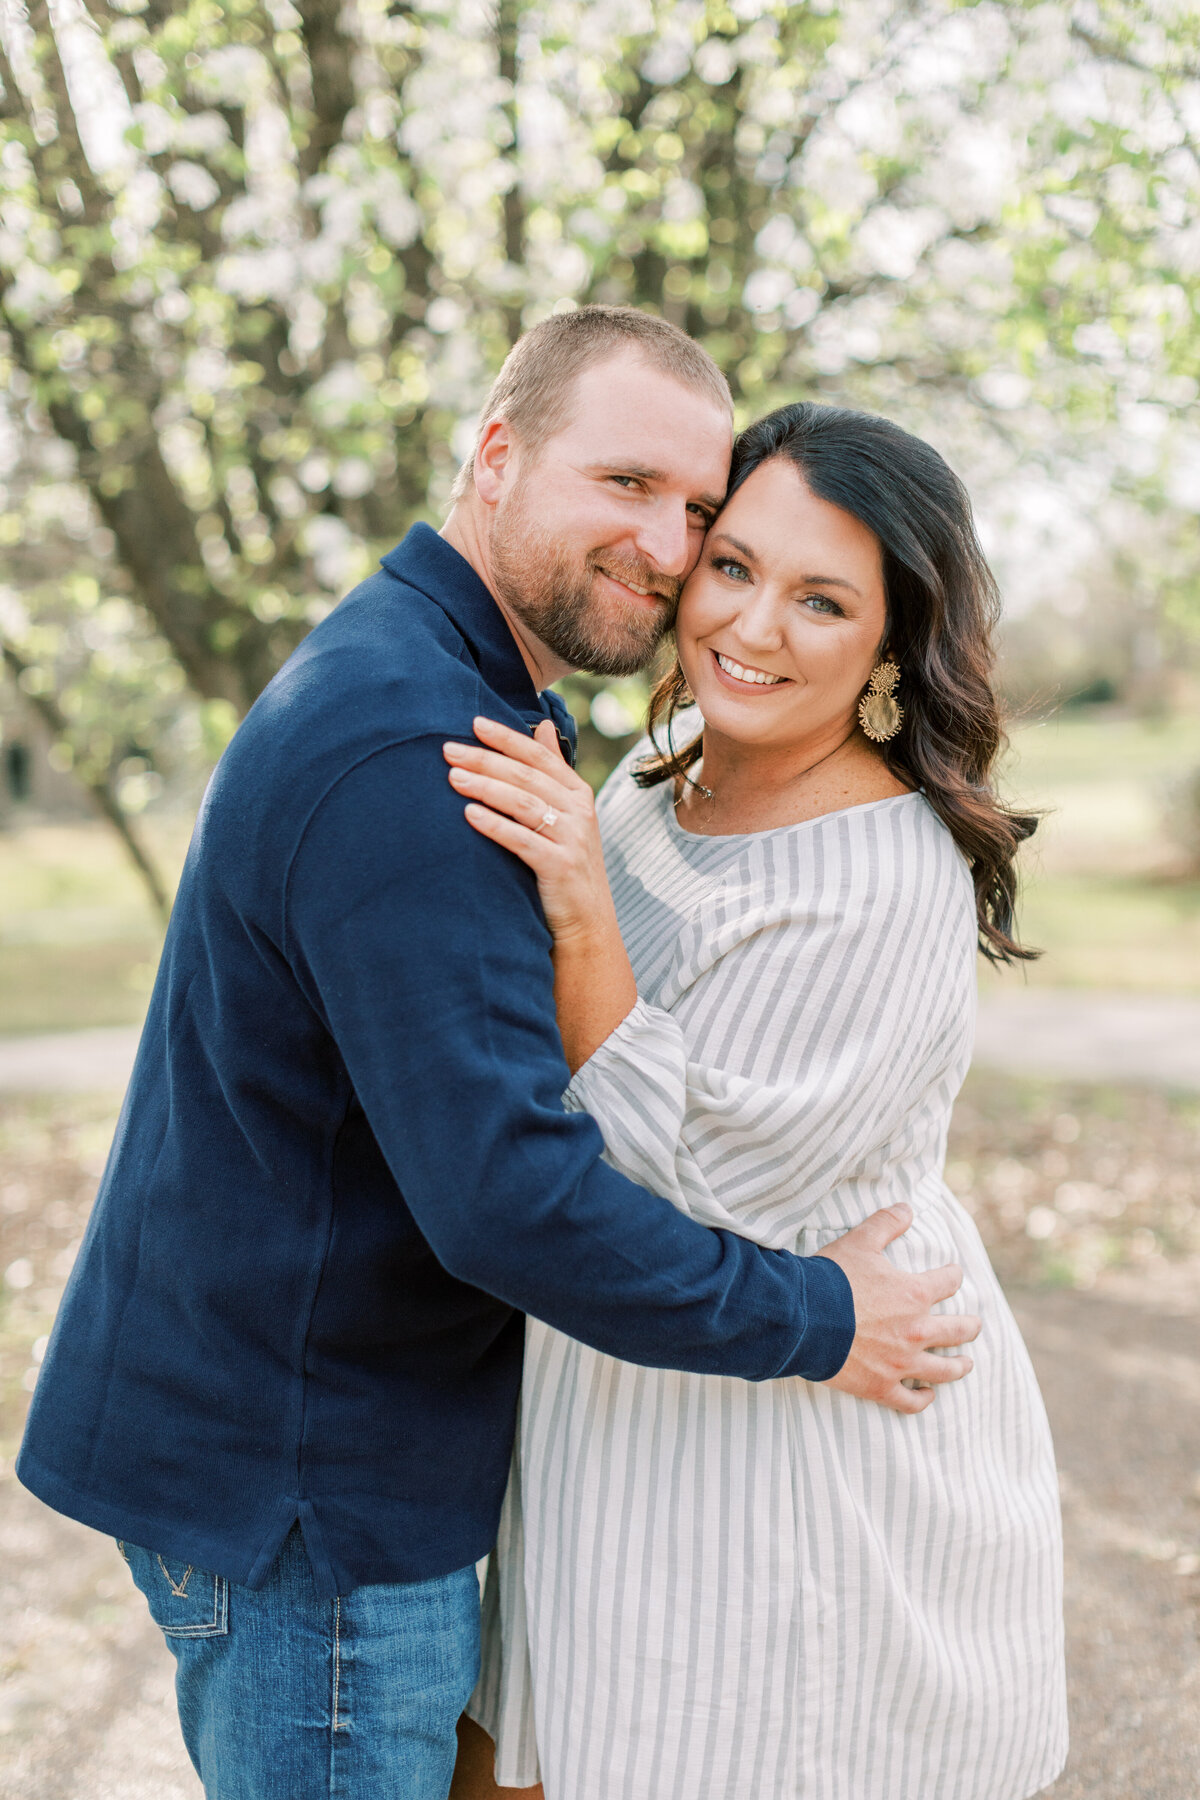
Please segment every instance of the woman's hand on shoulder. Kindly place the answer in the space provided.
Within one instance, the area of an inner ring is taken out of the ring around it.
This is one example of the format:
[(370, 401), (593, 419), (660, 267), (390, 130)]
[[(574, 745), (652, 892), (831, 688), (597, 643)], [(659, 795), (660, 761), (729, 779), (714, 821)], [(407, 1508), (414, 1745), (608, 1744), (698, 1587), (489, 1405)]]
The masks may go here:
[(464, 814), (473, 828), (516, 854), (535, 874), (546, 919), (558, 943), (575, 936), (586, 938), (615, 929), (616, 922), (605, 867), (594, 799), (590, 787), (563, 759), (552, 722), (545, 721), (529, 736), (480, 715), (473, 722), (480, 745), (444, 744), (451, 785), (469, 801)]
[(445, 744), (452, 787), (468, 799), (466, 818), (475, 830), (515, 853), (536, 875), (545, 918), (554, 936), (555, 1001), (565, 1057), (572, 1074), (582, 1066), (636, 1005), (637, 989), (622, 940), (606, 872), (594, 800), (590, 788), (562, 758), (553, 724), (546, 720), (532, 737), (480, 716), (473, 723), (481, 745)]

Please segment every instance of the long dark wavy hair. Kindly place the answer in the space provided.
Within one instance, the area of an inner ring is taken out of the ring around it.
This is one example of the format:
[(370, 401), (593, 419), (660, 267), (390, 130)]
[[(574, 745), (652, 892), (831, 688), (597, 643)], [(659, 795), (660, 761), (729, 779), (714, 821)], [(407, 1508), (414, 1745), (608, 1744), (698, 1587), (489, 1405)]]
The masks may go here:
[[(932, 447), (880, 416), (805, 402), (783, 407), (751, 425), (735, 441), (729, 495), (763, 463), (778, 456), (791, 460), (813, 494), (850, 514), (872, 532), (881, 546), (887, 610), (886, 651), (899, 665), (903, 722), (898, 735), (878, 747), (883, 760), (901, 781), (921, 790), (967, 859), (974, 881), (981, 952), (994, 963), (1033, 958), (1039, 953), (1019, 946), (1014, 935), (1017, 847), (1036, 830), (1037, 817), (1008, 809), (995, 792), (992, 769), (1004, 741), (991, 675), (991, 634), (999, 613), (999, 593), (976, 536), (969, 497), (962, 483)], [(692, 702), (678, 658), (652, 695), (648, 727), (663, 749), (643, 761), (634, 777), (643, 787), (684, 776), (702, 755), (702, 737), (676, 752), (671, 745), (670, 724), (679, 708)]]

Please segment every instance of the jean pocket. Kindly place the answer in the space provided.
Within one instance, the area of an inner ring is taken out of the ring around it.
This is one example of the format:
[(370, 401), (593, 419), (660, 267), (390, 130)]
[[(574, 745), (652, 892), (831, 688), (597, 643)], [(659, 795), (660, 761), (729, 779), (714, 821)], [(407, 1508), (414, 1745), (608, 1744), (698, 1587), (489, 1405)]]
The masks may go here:
[(146, 1598), (152, 1618), (167, 1637), (200, 1638), (223, 1636), (228, 1634), (229, 1586), (227, 1578), (203, 1570), (184, 1561), (126, 1543), (119, 1543), (118, 1547), (129, 1566), (135, 1584)]

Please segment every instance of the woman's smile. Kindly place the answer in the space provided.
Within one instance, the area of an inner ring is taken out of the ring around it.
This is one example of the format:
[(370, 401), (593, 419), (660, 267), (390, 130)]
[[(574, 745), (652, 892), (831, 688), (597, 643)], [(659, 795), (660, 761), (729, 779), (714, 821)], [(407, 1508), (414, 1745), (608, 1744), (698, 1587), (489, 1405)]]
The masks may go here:
[(751, 692), (764, 692), (791, 682), (791, 677), (772, 673), (750, 665), (743, 664), (727, 654), (710, 648), (718, 680), (729, 689)]

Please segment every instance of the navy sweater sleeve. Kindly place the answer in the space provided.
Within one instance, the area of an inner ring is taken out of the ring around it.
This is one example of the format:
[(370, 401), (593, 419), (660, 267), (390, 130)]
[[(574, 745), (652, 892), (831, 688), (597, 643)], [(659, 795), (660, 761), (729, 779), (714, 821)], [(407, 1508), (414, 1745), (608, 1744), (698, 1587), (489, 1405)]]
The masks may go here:
[(565, 1113), (560, 1100), (568, 1080), (554, 1013), (550, 943), (531, 874), (517, 859), (471, 830), (447, 778), (440, 738), (423, 737), (381, 749), (342, 775), (316, 805), (291, 863), (286, 900), (287, 952), (301, 984), (335, 1039), (377, 1140), (421, 1232), (447, 1272), (605, 1352), (636, 1363), (760, 1379), (788, 1375), (827, 1380), (846, 1359), (855, 1329), (847, 1278), (828, 1258), (797, 1258), (695, 1223), (602, 1163), (600, 1132), (590, 1116)]

